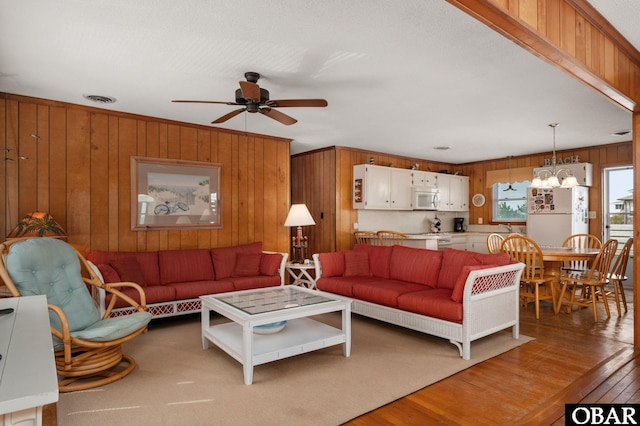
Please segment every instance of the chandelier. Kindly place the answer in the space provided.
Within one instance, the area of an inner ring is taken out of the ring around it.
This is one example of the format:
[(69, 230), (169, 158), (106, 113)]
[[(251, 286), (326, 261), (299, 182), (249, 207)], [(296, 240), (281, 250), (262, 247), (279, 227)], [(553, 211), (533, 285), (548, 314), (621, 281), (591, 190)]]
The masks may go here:
[(531, 184), (531, 187), (538, 188), (557, 188), (555, 187), (570, 188), (576, 186), (578, 183), (577, 179), (569, 169), (557, 169), (556, 148), (556, 127), (560, 124), (556, 123), (552, 123), (548, 125), (553, 129), (553, 151), (551, 164), (552, 168), (550, 169), (541, 169), (537, 171)]

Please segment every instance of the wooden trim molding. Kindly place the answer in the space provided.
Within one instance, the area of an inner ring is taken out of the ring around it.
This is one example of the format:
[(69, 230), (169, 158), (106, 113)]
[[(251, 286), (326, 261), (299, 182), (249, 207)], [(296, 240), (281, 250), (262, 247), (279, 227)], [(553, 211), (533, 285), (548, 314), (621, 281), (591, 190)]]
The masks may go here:
[(569, 74), (603, 94), (616, 103), (633, 112), (640, 104), (640, 53), (613, 28), (608, 22), (583, 0), (540, 0), (536, 2), (527, 2), (520, 0), (501, 1), (497, 0), (446, 0), (451, 4), (482, 22), (537, 56)]

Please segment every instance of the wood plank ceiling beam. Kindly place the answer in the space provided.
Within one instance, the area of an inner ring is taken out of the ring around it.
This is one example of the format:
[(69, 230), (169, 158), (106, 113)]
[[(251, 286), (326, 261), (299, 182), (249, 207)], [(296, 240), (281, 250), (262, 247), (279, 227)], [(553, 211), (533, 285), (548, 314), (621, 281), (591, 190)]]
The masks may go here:
[[(603, 94), (614, 102), (631, 111), (640, 110), (640, 53), (607, 21), (590, 5), (583, 0), (540, 0), (532, 2), (526, 2), (522, 0), (447, 0), (449, 3), (482, 22), (535, 55), (564, 71)], [(578, 22), (587, 23), (602, 34), (602, 42), (606, 45), (601, 52), (594, 52), (591, 45), (592, 41), (591, 37), (576, 37), (576, 32), (582, 31)], [(553, 40), (545, 34), (547, 13), (552, 8), (558, 11), (559, 19), (558, 40)], [(575, 21), (570, 20), (563, 22), (560, 18), (568, 12), (575, 15)], [(583, 60), (577, 59), (577, 51), (586, 52), (592, 56)], [(576, 43), (572, 50), (566, 48), (566, 43)], [(614, 53), (604, 51), (612, 45)], [(567, 22), (573, 22), (575, 28), (568, 27)], [(594, 64), (588, 65), (592, 60)]]

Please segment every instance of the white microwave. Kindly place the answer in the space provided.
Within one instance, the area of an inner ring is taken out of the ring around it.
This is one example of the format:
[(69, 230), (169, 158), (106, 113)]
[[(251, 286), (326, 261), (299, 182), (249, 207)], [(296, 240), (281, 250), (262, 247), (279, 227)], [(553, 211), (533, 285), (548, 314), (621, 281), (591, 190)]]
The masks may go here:
[(412, 200), (413, 210), (438, 210), (440, 201), (439, 196), (439, 191), (436, 187), (430, 186), (413, 186), (412, 189)]

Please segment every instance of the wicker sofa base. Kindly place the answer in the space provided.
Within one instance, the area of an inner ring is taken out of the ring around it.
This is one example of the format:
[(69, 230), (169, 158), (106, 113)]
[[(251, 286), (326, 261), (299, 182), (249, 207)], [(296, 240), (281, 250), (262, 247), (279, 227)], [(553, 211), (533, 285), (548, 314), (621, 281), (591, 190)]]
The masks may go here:
[[(159, 318), (190, 314), (201, 312), (201, 303), (199, 298), (191, 299), (179, 300), (157, 303), (147, 305), (147, 311), (152, 313), (154, 319)], [(115, 308), (112, 312), (111, 317), (123, 316), (132, 314), (134, 310), (127, 308)]]
[[(356, 299), (352, 299), (352, 312), (361, 315), (438, 337), (447, 339), (458, 348), (460, 356), (465, 360), (469, 360), (471, 355), (471, 342), (499, 331), (511, 328), (513, 340), (519, 338), (518, 292), (511, 289), (502, 289), (493, 291), (483, 297), (468, 301), (473, 305), (473, 310), (465, 309), (465, 317), (469, 311), (469, 318), (465, 318), (462, 324), (443, 320)], [(495, 309), (499, 306), (511, 306), (513, 309)]]

